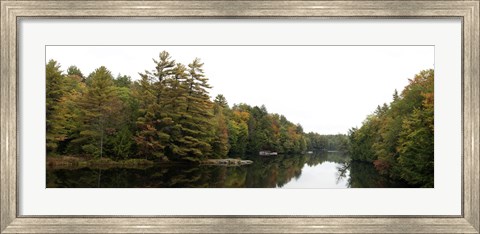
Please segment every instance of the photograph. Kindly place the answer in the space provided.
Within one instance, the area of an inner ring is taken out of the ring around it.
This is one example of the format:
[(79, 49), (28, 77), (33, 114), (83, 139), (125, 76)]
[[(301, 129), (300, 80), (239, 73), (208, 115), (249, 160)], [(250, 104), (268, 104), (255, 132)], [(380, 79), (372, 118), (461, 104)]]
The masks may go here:
[(313, 189), (368, 188), (434, 188), (434, 45), (349, 46), (333, 45), (147, 45), (67, 45), (47, 45), (45, 49), (46, 165), (46, 188), (258, 188)]
[(310, 0), (288, 1), (161, 1), (66, 1), (62, 0), (34, 1), (0, 0), (0, 88), (0, 192), (0, 233), (432, 233), (479, 233), (480, 114), (480, 2), (445, 0), (422, 1), (388, 0), (350, 2)]

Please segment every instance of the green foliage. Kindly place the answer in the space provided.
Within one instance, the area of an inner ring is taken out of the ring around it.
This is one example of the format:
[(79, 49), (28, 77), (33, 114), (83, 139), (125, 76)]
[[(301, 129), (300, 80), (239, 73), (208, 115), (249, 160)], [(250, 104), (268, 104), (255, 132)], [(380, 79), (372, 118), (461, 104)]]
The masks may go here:
[[(255, 155), (264, 150), (287, 154), (302, 153), (307, 149), (307, 140), (302, 127), (289, 122), (284, 116), (268, 113), (265, 106), (260, 107), (256, 106), (252, 107), (246, 104), (234, 105), (230, 110), (226, 101), (222, 95), (216, 98), (217, 108), (224, 112), (228, 119), (228, 140), (230, 148), (229, 154), (234, 156), (236, 155), (253, 154)], [(226, 106), (226, 109), (221, 108), (220, 105)]]
[(138, 84), (138, 88), (136, 94), (137, 99), (140, 100), (139, 116), (136, 122), (138, 129), (136, 133), (135, 140), (139, 150), (138, 153), (146, 158), (153, 157), (164, 160), (168, 160), (165, 154), (166, 147), (171, 138), (168, 132), (174, 122), (167, 112), (163, 108), (165, 101), (164, 99), (166, 87), (166, 79), (172, 74), (175, 63), (171, 58), (168, 52), (164, 51), (160, 53), (158, 61), (154, 59), (155, 69), (151, 71), (145, 71), (145, 73), (140, 73), (141, 79)]
[(424, 70), (415, 76), (400, 94), (395, 90), (393, 97), (393, 101), (388, 105), (379, 106), (375, 112), (366, 119), (361, 127), (351, 129), (349, 134), (350, 142), (350, 151), (354, 160), (373, 162), (377, 171), (394, 179), (402, 179), (412, 186), (433, 187), (434, 149), (434, 131), (434, 70)]
[(214, 106), (214, 111), (213, 126), (215, 126), (213, 140), (211, 144), (213, 153), (215, 157), (220, 158), (227, 156), (230, 147), (229, 142), (229, 131), (227, 123), (227, 119), (225, 117), (223, 108), (228, 108), (228, 105), (226, 104), (226, 100), (223, 102), (217, 102), (219, 95), (216, 100)]
[(80, 101), (79, 105), (82, 111), (82, 115), (81, 118), (83, 125), (78, 138), (73, 141), (77, 143), (82, 144), (82, 148), (85, 153), (99, 157), (103, 157), (104, 151), (104, 146), (107, 141), (107, 138), (114, 134), (115, 130), (115, 124), (119, 122), (120, 113), (122, 109), (123, 104), (118, 97), (117, 89), (114, 87), (113, 78), (110, 72), (103, 66), (95, 70), (91, 75), (91, 80), (90, 85), (87, 85), (86, 91)]
[(82, 79), (84, 79), (84, 75), (83, 74), (78, 67), (74, 66), (70, 66), (67, 70), (67, 75), (70, 76), (76, 76)]
[(227, 108), (227, 109), (229, 108), (228, 103), (225, 97), (223, 96), (225, 95), (220, 94), (216, 96), (214, 102), (216, 104), (215, 107), (215, 112), (219, 111), (218, 110), (217, 108), (223, 108), (223, 109)]
[(167, 150), (171, 152), (173, 157), (180, 156), (182, 160), (199, 161), (206, 159), (211, 155), (212, 148), (210, 144), (212, 140), (214, 132), (214, 127), (211, 120), (213, 116), (213, 104), (210, 99), (208, 90), (211, 88), (208, 82), (208, 78), (205, 77), (202, 64), (198, 58), (188, 65), (189, 68), (187, 72), (186, 78), (183, 84), (185, 88), (184, 99), (178, 99), (184, 101), (185, 110), (173, 113), (179, 116), (178, 132), (172, 140), (173, 144), (171, 144)]
[(248, 136), (249, 132), (247, 122), (249, 120), (250, 116), (249, 112), (233, 109), (235, 110), (231, 110), (230, 117), (228, 121), (228, 133), (230, 149), (229, 154), (232, 155), (245, 155), (246, 151)]
[(68, 142), (79, 126), (78, 117), (80, 113), (77, 103), (85, 87), (80, 81), (80, 77), (69, 75), (65, 76), (60, 69), (60, 65), (55, 60), (50, 60), (46, 67), (46, 138), (47, 154), (61, 154), (65, 145), (64, 142)]
[(142, 79), (138, 83), (136, 90), (137, 99), (141, 100), (139, 106), (139, 116), (136, 122), (138, 129), (135, 139), (139, 149), (139, 153), (145, 157), (154, 156), (163, 160), (177, 160), (200, 161), (212, 155), (210, 143), (213, 137), (215, 129), (212, 123), (212, 111), (213, 105), (208, 94), (209, 85), (208, 79), (204, 76), (200, 60), (196, 59), (187, 67), (179, 63), (175, 64), (168, 53), (164, 51), (159, 56), (159, 61), (155, 60), (155, 70), (141, 74)]
[(129, 76), (123, 75), (118, 75), (116, 79), (114, 80), (114, 84), (119, 87), (128, 87), (132, 84), (131, 77)]
[(60, 110), (59, 105), (66, 92), (64, 88), (65, 79), (60, 70), (60, 66), (55, 60), (50, 60), (46, 66), (46, 139), (47, 153), (48, 151), (52, 152), (56, 150), (58, 146), (58, 142), (65, 138), (65, 133), (62, 128), (63, 123), (64, 125), (65, 119), (61, 114)]
[(120, 131), (109, 134), (112, 137), (109, 137), (107, 143), (108, 155), (112, 155), (112, 157), (115, 157), (123, 159), (128, 159), (132, 152), (133, 143), (135, 143), (132, 141), (133, 137), (132, 131), (129, 129), (127, 125), (124, 126), (124, 127), (120, 129)]
[(348, 144), (349, 140), (347, 135), (343, 134), (329, 135), (321, 135), (317, 133), (309, 132), (311, 133), (306, 134), (307, 142), (307, 149), (313, 151), (327, 150), (328, 151), (346, 151), (348, 148)]

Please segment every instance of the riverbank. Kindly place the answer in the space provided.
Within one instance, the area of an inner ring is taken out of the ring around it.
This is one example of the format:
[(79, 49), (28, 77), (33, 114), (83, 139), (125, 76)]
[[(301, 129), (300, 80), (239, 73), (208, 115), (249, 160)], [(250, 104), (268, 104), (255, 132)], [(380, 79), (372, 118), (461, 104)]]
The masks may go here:
[(48, 156), (46, 159), (46, 164), (47, 168), (58, 169), (78, 169), (87, 167), (90, 168), (146, 168), (154, 165), (154, 162), (149, 160), (143, 159), (130, 159), (115, 161), (111, 159), (107, 158), (91, 158), (71, 156)]
[(235, 159), (231, 158), (226, 158), (228, 159), (210, 159), (206, 160), (201, 163), (203, 165), (207, 165), (226, 166), (238, 166), (251, 164), (254, 162), (250, 160)]
[[(79, 156), (48, 156), (46, 160), (46, 164), (47, 168), (52, 169), (77, 169), (86, 168), (99, 169), (122, 168), (129, 168), (133, 169), (138, 168), (138, 169), (151, 167), (156, 163), (150, 160), (142, 159), (130, 159), (120, 160), (116, 161), (109, 158), (91, 158)], [(231, 158), (225, 159), (208, 159), (199, 163), (201, 165), (226, 166), (236, 166), (247, 165), (254, 162), (250, 160), (235, 159)], [(170, 165), (185, 164), (180, 162), (163, 162), (162, 164), (166, 165)]]

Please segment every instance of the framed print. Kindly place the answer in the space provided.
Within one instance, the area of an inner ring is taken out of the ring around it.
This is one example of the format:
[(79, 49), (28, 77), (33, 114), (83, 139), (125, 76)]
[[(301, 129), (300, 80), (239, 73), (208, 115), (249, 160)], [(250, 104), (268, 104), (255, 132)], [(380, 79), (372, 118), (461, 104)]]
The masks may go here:
[(473, 1), (248, 1), (2, 1), (1, 6), (1, 214), (0, 232), (5, 233), (29, 232), (42, 233), (97, 232), (138, 233), (178, 232), (364, 232), (412, 232), (479, 233), (479, 68), (479, 1)]

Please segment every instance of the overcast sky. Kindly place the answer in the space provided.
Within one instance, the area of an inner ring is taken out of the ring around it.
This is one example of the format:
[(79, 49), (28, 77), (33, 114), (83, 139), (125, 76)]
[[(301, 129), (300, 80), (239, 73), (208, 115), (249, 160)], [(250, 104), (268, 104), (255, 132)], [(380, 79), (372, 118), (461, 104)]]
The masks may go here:
[(420, 71), (434, 67), (434, 46), (429, 46), (46, 46), (46, 60), (54, 59), (59, 62), (63, 71), (75, 64), (86, 76), (100, 66), (106, 66), (115, 77), (119, 74), (131, 76), (133, 80), (139, 79), (138, 72), (155, 69), (152, 58), (158, 58), (159, 52), (165, 50), (169, 52), (173, 59), (186, 65), (198, 57), (205, 63), (204, 70), (212, 86), (210, 94), (213, 97), (223, 93), (231, 107), (235, 103), (246, 103), (250, 105), (265, 105), (270, 113), (284, 114), (290, 121), (301, 124), (306, 132), (314, 131), (323, 134), (347, 133), (350, 128), (361, 125), (366, 116), (374, 111), (377, 105), (391, 102), (394, 89), (400, 91), (408, 84), (408, 80)]

